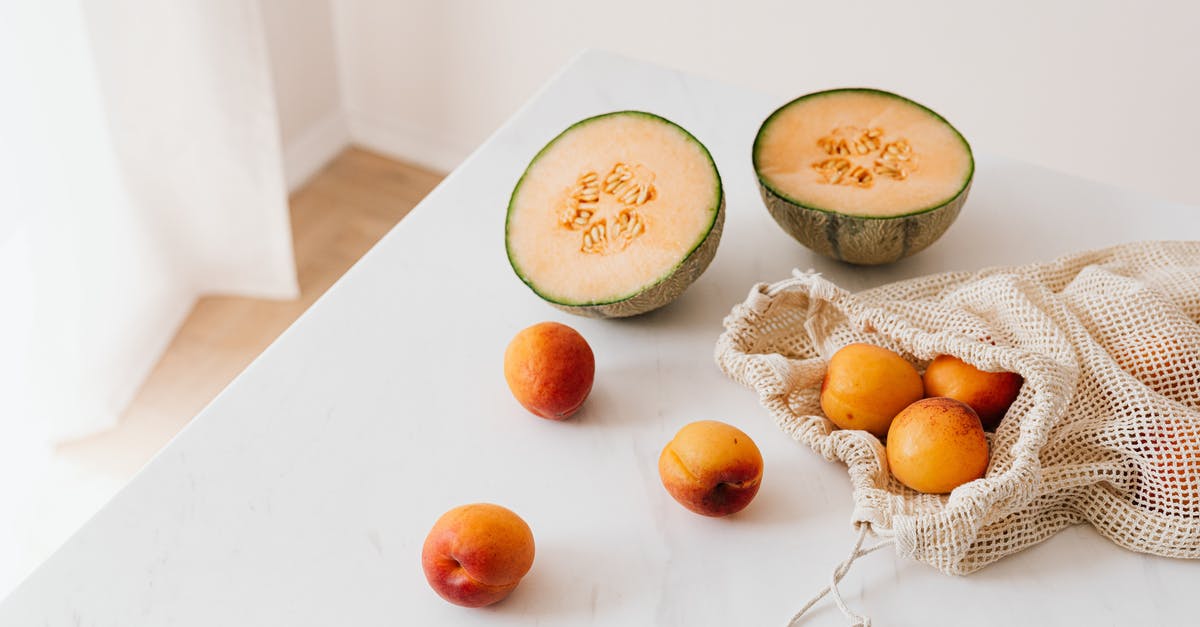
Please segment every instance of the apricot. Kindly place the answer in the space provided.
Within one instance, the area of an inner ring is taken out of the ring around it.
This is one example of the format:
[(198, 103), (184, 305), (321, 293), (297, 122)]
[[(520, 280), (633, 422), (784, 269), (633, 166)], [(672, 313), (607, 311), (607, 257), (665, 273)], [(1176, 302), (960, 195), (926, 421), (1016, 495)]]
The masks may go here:
[(683, 506), (698, 514), (715, 517), (725, 516), (742, 510), (753, 500), (760, 487), (763, 470), (763, 459), (757, 446), (745, 433), (733, 426), (717, 421), (706, 420), (685, 425), (664, 448), (660, 456), (658, 466), (661, 481), (668, 493)]
[(1161, 330), (1147, 332), (1138, 330), (1117, 337), (1110, 341), (1109, 350), (1118, 366), (1155, 392), (1186, 404), (1190, 402), (1191, 383), (1200, 379), (1200, 360), (1194, 359), (1194, 347), (1198, 338), (1196, 333), (1182, 333), (1177, 336), (1164, 336)]
[(422, 566), (429, 585), (446, 601), (466, 607), (480, 607), (496, 603), (509, 595), (532, 566), (535, 552), (533, 535), (528, 525), (514, 512), (498, 505), (481, 503), (456, 507), (443, 514), (436, 522), (424, 542), (422, 553)]
[(1200, 447), (1196, 441), (1174, 444), (1169, 449), (1155, 452), (1150, 459), (1153, 469), (1159, 473), (1162, 479), (1162, 490), (1156, 500), (1171, 509), (1165, 512), (1187, 516), (1200, 516), (1200, 512), (1194, 506), (1195, 500), (1200, 494)]
[(1190, 427), (1169, 419), (1161, 423), (1148, 439), (1134, 445), (1141, 452), (1146, 463), (1139, 477), (1140, 491), (1143, 500), (1151, 503), (1151, 508), (1162, 513), (1190, 517), (1200, 517), (1200, 467), (1200, 435), (1194, 426)]
[(939, 355), (930, 363), (923, 377), (925, 392), (929, 397), (949, 397), (967, 404), (978, 414), (985, 430), (994, 430), (1017, 397), (1023, 384), (1023, 379), (1019, 374), (1008, 372), (988, 372), (980, 370), (956, 357), (949, 355)]
[(905, 485), (920, 492), (935, 494), (948, 493), (960, 485), (984, 476), (989, 460), (988, 444), (978, 415), (967, 404), (946, 397), (934, 397), (918, 401), (907, 407), (896, 416), (889, 429), (886, 445), (887, 460), (892, 474)]
[(873, 345), (857, 343), (848, 345), (837, 351), (830, 360), (821, 388), (820, 401), (823, 412), (834, 424), (843, 429), (862, 429), (880, 437), (886, 435), (893, 418), (907, 406), (925, 396), (921, 376), (910, 363), (893, 351)]
[(554, 420), (565, 420), (579, 409), (591, 391), (595, 372), (595, 362), (593, 352), (585, 339), (571, 327), (555, 322), (542, 322), (520, 331), (507, 346), (504, 359), (504, 372), (507, 383), (516, 400), (529, 411), (543, 418)]

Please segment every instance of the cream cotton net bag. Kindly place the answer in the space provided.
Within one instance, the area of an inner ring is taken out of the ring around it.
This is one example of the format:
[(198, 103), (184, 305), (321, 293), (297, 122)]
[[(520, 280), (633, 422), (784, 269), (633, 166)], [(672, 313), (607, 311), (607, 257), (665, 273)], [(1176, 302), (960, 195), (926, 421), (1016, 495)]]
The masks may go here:
[[(892, 542), (898, 555), (921, 561), (949, 574), (965, 575), (1046, 539), (1068, 525), (1087, 522), (1112, 541), (1134, 551), (1181, 558), (1200, 558), (1200, 242), (1143, 242), (1076, 254), (1046, 263), (925, 276), (851, 294), (811, 271), (774, 284), (758, 284), (727, 318), (716, 348), (716, 362), (729, 377), (757, 392), (761, 403), (784, 431), (826, 458), (846, 463), (853, 487), (853, 523), (861, 532), (849, 558), (835, 570), (831, 584), (813, 602), (830, 590), (843, 613), (865, 624), (837, 597), (836, 583), (856, 558)], [(820, 412), (819, 391), (828, 358), (840, 348), (856, 341), (892, 348), (922, 369), (935, 355), (952, 354), (985, 371), (1013, 371), (1025, 377), (1023, 389), (994, 434), (989, 434), (990, 460), (985, 478), (962, 485), (948, 495), (924, 495), (906, 488), (888, 473), (883, 443), (864, 431), (837, 430)], [(889, 540), (866, 551), (860, 547), (869, 533)]]

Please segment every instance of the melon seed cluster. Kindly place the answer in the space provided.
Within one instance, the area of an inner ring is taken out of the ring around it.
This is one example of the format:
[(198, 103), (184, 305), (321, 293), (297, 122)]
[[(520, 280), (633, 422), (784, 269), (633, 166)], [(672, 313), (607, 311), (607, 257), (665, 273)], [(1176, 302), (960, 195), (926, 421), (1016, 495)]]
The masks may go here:
[(916, 170), (916, 156), (909, 141), (903, 138), (884, 143), (884, 128), (864, 129), (852, 126), (844, 126), (835, 129), (828, 135), (817, 139), (817, 146), (830, 157), (813, 163), (812, 167), (820, 176), (820, 183), (870, 188), (874, 183), (874, 177), (878, 175), (900, 181), (907, 179), (910, 174)]
[(645, 232), (645, 222), (638, 209), (657, 197), (654, 172), (639, 164), (629, 164), (617, 162), (602, 180), (597, 171), (586, 171), (579, 175), (575, 185), (567, 195), (566, 205), (559, 215), (559, 224), (570, 231), (582, 230), (580, 251), (585, 253), (606, 254), (623, 250), (636, 238)]

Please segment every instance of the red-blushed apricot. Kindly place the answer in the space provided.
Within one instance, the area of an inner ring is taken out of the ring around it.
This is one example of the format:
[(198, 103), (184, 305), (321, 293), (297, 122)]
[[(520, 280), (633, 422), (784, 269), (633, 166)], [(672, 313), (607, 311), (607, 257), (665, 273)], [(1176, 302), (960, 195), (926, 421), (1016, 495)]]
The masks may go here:
[(534, 414), (552, 420), (564, 420), (579, 410), (592, 388), (595, 371), (594, 355), (586, 340), (571, 327), (555, 322), (542, 322), (520, 331), (507, 346), (504, 359), (504, 374), (511, 392), (521, 405)]
[(910, 363), (893, 351), (869, 344), (856, 343), (848, 345), (837, 351), (830, 360), (821, 388), (820, 403), (824, 414), (841, 429), (864, 429), (880, 438), (886, 434), (893, 418), (907, 406), (925, 396), (921, 376)]
[(532, 566), (535, 552), (533, 535), (528, 525), (516, 513), (498, 505), (482, 503), (460, 506), (448, 511), (437, 520), (424, 542), (422, 553), (422, 566), (430, 586), (446, 601), (466, 607), (480, 607), (500, 601), (512, 591)]
[(763, 459), (757, 446), (744, 432), (728, 424), (710, 420), (694, 422), (683, 427), (663, 449), (658, 464), (661, 481), (668, 492), (678, 502), (688, 509), (702, 515), (716, 517), (732, 514), (745, 508), (754, 498), (760, 488), (763, 471)]
[(937, 397), (920, 400), (910, 405), (896, 416), (889, 429), (886, 446), (887, 460), (892, 474), (902, 483), (919, 492), (935, 494), (947, 493), (960, 485), (984, 476), (989, 460), (988, 444), (978, 416), (968, 405), (950, 398)]
[(1019, 374), (1008, 372), (984, 372), (952, 355), (939, 355), (930, 363), (923, 377), (925, 394), (930, 397), (947, 397), (966, 403), (978, 414), (985, 430), (995, 429), (1019, 394), (1024, 380)]

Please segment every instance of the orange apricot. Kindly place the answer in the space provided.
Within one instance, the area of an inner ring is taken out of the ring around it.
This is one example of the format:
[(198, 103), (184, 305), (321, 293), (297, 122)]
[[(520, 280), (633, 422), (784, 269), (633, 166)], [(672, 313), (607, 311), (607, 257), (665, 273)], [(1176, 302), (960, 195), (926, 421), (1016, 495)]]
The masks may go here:
[(594, 379), (595, 363), (593, 352), (585, 339), (571, 327), (555, 322), (542, 322), (520, 331), (508, 345), (504, 358), (504, 374), (511, 392), (521, 405), (534, 414), (547, 419), (560, 420), (568, 418), (579, 409), (591, 391)]
[(444, 600), (467, 607), (479, 607), (496, 603), (509, 595), (532, 566), (535, 552), (533, 534), (526, 522), (512, 511), (495, 504), (479, 503), (453, 508), (438, 519), (425, 540), (422, 551), (422, 568), (430, 585)]
[(949, 397), (967, 404), (978, 414), (985, 430), (994, 430), (1017, 397), (1023, 384), (1023, 379), (1019, 374), (1008, 372), (988, 372), (980, 370), (958, 358), (951, 355), (939, 355), (928, 366), (923, 378), (926, 395), (932, 397)]
[(899, 413), (891, 424), (886, 443), (887, 460), (892, 474), (902, 483), (919, 492), (935, 494), (948, 493), (960, 485), (984, 476), (989, 460), (988, 444), (979, 417), (968, 405), (950, 398), (936, 397), (917, 401)]
[(735, 427), (721, 422), (708, 420), (691, 423), (683, 427), (663, 449), (658, 462), (660, 478), (664, 486), (674, 499), (688, 509), (699, 514), (716, 517), (734, 513), (746, 507), (758, 492), (763, 474), (763, 461), (760, 451), (750, 437)]
[(825, 415), (840, 428), (865, 430), (879, 437), (886, 435), (893, 418), (908, 405), (922, 398), (924, 394), (922, 379), (912, 364), (893, 351), (873, 345), (859, 343), (848, 345), (837, 351), (830, 360), (821, 388), (820, 404)]

